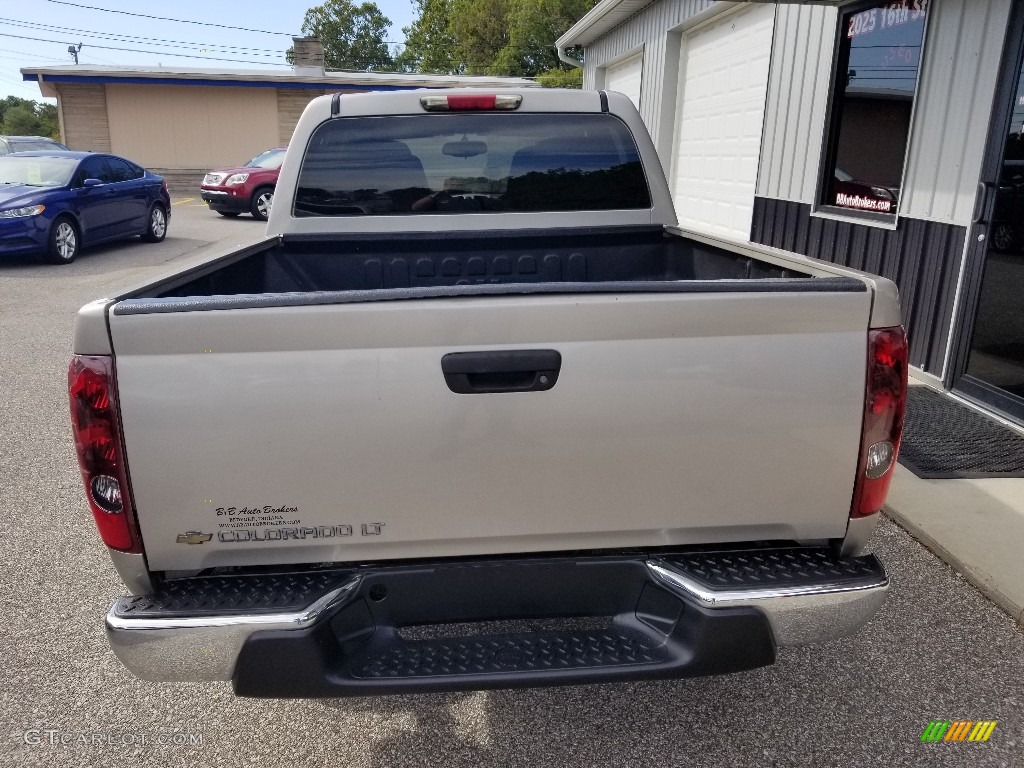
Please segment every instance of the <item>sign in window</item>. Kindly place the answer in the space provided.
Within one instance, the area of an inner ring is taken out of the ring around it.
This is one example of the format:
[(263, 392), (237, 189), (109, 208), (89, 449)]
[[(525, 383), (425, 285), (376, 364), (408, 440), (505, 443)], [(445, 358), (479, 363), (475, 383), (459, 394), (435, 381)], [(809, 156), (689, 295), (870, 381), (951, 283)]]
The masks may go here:
[(928, 6), (928, 0), (904, 0), (900, 2), (879, 2), (859, 6), (841, 16), (825, 174), (822, 183), (820, 202), (824, 205), (885, 215), (895, 215), (898, 209), (911, 116), (917, 86)]

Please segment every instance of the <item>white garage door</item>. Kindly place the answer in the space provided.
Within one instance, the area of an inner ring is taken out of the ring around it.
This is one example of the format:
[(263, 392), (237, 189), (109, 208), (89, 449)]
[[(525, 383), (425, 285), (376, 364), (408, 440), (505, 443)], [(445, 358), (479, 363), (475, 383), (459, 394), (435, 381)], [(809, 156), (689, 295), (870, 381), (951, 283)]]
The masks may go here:
[(623, 61), (608, 67), (605, 76), (605, 89), (620, 92), (628, 96), (639, 111), (642, 78), (643, 55), (639, 54)]
[(677, 102), (674, 154), (671, 175), (671, 186), (680, 226), (745, 241), (749, 239), (767, 88), (775, 9), (773, 4), (747, 4), (742, 10), (730, 12), (684, 36), (680, 64), (680, 96)]

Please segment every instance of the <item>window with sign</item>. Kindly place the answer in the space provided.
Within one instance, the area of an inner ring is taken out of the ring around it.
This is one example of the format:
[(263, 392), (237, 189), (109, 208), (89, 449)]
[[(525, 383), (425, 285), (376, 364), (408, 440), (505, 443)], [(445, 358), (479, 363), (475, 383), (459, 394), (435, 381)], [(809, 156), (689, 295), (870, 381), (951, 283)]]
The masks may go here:
[(900, 2), (878, 2), (856, 5), (841, 14), (838, 51), (824, 175), (819, 201), (822, 205), (883, 216), (895, 215), (898, 210), (911, 117), (916, 92), (928, 10), (928, 0), (904, 0)]

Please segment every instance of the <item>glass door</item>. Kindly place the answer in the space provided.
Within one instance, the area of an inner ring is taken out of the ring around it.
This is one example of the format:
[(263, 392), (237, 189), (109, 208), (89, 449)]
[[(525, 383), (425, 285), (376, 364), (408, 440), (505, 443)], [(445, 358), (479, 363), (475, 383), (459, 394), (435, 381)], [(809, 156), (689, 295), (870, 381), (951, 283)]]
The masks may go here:
[(1015, 418), (1024, 420), (1024, 64), (1021, 60), (1022, 34), (1021, 14), (1018, 7), (1004, 61), (1003, 81), (998, 89), (989, 146), (979, 189), (977, 215), (970, 233), (969, 274), (965, 292), (964, 335), (961, 342), (954, 388), (963, 394), (992, 406)]

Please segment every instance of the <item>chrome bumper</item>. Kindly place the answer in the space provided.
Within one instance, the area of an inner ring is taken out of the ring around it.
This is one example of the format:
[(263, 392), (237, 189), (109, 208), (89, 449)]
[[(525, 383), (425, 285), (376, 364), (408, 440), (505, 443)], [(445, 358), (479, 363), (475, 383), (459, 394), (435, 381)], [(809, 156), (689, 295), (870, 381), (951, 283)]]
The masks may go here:
[(322, 617), (345, 603), (356, 593), (360, 580), (357, 575), (349, 581), (325, 594), (307, 608), (294, 612), (154, 618), (126, 616), (118, 614), (118, 602), (112, 606), (106, 616), (106, 632), (115, 655), (131, 672), (141, 679), (159, 682), (198, 681), (229, 681), (241, 650), (247, 639), (256, 632), (270, 630), (302, 630), (313, 626)]
[[(252, 680), (253, 670), (286, 676), (273, 693), (250, 695), (348, 695), (405, 690), (391, 681), (341, 680), (325, 672), (324, 679), (292, 693), (288, 682), (291, 668), (340, 644), (352, 649), (353, 637), (381, 644), (407, 624), (475, 621), (474, 616), (518, 620), (522, 615), (615, 617), (613, 622), (657, 656), (664, 647), (676, 655), (661, 666), (569, 670), (561, 682), (598, 682), (615, 678), (642, 679), (736, 671), (772, 663), (774, 647), (802, 645), (836, 639), (856, 632), (880, 608), (890, 581), (875, 557), (841, 558), (819, 551), (815, 559), (790, 563), (794, 551), (803, 559), (806, 549), (684, 555), (569, 558), (378, 567), (361, 571), (337, 572), (303, 591), (290, 591), (290, 602), (275, 601), (275, 592), (254, 576), (243, 590), (217, 588), (217, 595), (245, 593), (244, 599), (220, 603), (206, 592), (190, 593), (188, 585), (173, 587), (178, 597), (128, 596), (114, 603), (106, 617), (106, 631), (112, 648), (121, 662), (139, 678), (154, 681), (227, 681)], [(429, 690), (501, 687), (549, 683), (514, 679), (513, 669), (504, 676), (422, 683)], [(260, 646), (270, 636), (287, 648), (244, 661), (243, 649)], [(691, 672), (687, 666), (717, 654), (713, 662)], [(519, 634), (507, 642), (527, 642)], [(377, 648), (384, 657), (395, 649)], [(693, 654), (684, 646), (696, 641)], [(708, 557), (720, 559), (706, 568)]]
[(649, 560), (646, 565), (651, 574), (662, 584), (687, 601), (711, 610), (742, 607), (755, 608), (766, 615), (772, 628), (776, 644), (781, 647), (805, 645), (836, 639), (853, 634), (875, 614), (884, 600), (889, 584), (888, 576), (883, 575), (874, 581), (852, 586), (838, 583), (799, 587), (729, 590), (710, 589), (661, 560)]

